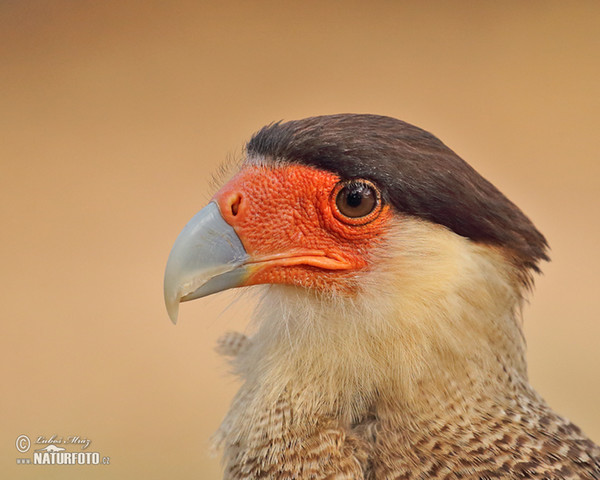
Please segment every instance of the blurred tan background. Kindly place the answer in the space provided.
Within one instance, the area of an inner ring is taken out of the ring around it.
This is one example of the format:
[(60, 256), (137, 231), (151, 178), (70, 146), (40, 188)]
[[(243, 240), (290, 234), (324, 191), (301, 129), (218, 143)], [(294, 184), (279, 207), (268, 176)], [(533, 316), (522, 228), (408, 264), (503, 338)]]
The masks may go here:
[[(252, 302), (246, 299), (226, 310), (234, 295), (227, 293), (183, 305), (178, 326), (170, 325), (162, 300), (162, 274), (171, 245), (186, 222), (210, 198), (209, 176), (228, 155), (239, 155), (245, 140), (265, 122), (338, 112), (371, 112), (399, 117), (433, 132), (522, 207), (549, 239), (553, 256), (525, 313), (532, 383), (556, 409), (578, 423), (596, 442), (600, 442), (600, 186), (600, 4), (596, 2), (340, 2), (316, 1), (292, 2), (109, 1), (96, 2), (55, 0), (0, 2), (0, 238), (2, 329), (0, 351), (0, 478), (97, 479), (220, 478), (219, 461), (208, 455), (208, 439), (221, 420), (237, 387), (222, 359), (213, 351), (216, 339), (227, 330), (245, 328)], [(110, 466), (17, 466), (16, 437), (84, 436), (93, 441), (89, 449), (110, 457)]]

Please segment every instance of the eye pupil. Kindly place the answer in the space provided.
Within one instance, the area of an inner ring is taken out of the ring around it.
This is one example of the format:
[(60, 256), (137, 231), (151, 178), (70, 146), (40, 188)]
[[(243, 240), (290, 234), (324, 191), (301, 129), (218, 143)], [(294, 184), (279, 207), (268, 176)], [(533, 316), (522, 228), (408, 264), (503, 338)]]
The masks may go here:
[(360, 191), (352, 191), (348, 194), (347, 199), (347, 203), (351, 208), (355, 208), (359, 207), (362, 202), (363, 199), (362, 194)]
[(342, 216), (347, 218), (354, 219), (364, 217), (370, 214), (379, 204), (379, 197), (376, 188), (370, 182), (359, 180), (361, 181), (354, 180), (342, 185), (337, 194), (336, 201), (337, 209)]

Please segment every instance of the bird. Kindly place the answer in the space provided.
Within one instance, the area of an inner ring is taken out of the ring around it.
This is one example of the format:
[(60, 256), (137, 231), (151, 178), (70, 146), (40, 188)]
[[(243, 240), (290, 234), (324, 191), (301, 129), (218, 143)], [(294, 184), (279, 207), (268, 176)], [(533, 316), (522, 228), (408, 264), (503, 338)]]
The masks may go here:
[(553, 411), (529, 383), (521, 315), (542, 262), (549, 261), (549, 244), (530, 219), (495, 187), (432, 133), (389, 116), (367, 114), (335, 114), (271, 123), (256, 132), (247, 144), (236, 171), (180, 232), (168, 257), (164, 280), (165, 303), (172, 322), (177, 321), (179, 304), (232, 288), (253, 286), (258, 298), (248, 333), (226, 332), (217, 349), (227, 356), (242, 384), (212, 441), (222, 450), (224, 479), (304, 480), (309, 479), (600, 479), (600, 449), (580, 428)]

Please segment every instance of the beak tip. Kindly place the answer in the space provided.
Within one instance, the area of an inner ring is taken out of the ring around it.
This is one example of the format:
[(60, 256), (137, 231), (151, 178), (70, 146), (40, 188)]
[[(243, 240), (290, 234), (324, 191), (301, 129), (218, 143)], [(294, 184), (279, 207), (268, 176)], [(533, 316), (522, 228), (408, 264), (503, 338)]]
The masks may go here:
[(165, 303), (167, 312), (170, 319), (175, 326), (178, 320), (179, 304), (179, 298), (171, 299), (165, 298)]

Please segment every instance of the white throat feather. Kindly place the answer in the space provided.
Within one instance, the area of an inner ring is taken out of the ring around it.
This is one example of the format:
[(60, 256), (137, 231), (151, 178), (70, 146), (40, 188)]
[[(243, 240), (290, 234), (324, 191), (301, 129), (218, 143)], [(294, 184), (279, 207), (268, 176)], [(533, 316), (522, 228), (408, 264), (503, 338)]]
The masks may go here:
[(255, 332), (233, 361), (235, 371), (244, 382), (215, 440), (230, 445), (246, 438), (261, 425), (265, 412), (274, 407), (284, 393), (294, 400), (294, 422), (309, 422), (312, 417), (333, 416), (349, 423), (356, 422), (379, 402), (396, 405), (399, 411), (418, 411), (420, 389), (438, 393), (442, 403), (448, 380), (484, 389), (489, 375), (503, 369), (519, 380), (526, 380), (525, 347), (520, 327), (520, 311), (525, 287), (508, 253), (499, 248), (474, 243), (440, 226), (410, 216), (396, 219), (380, 250), (375, 253), (372, 268), (359, 278), (360, 290), (356, 295), (330, 295), (296, 287), (277, 285), (266, 286), (254, 316)]

